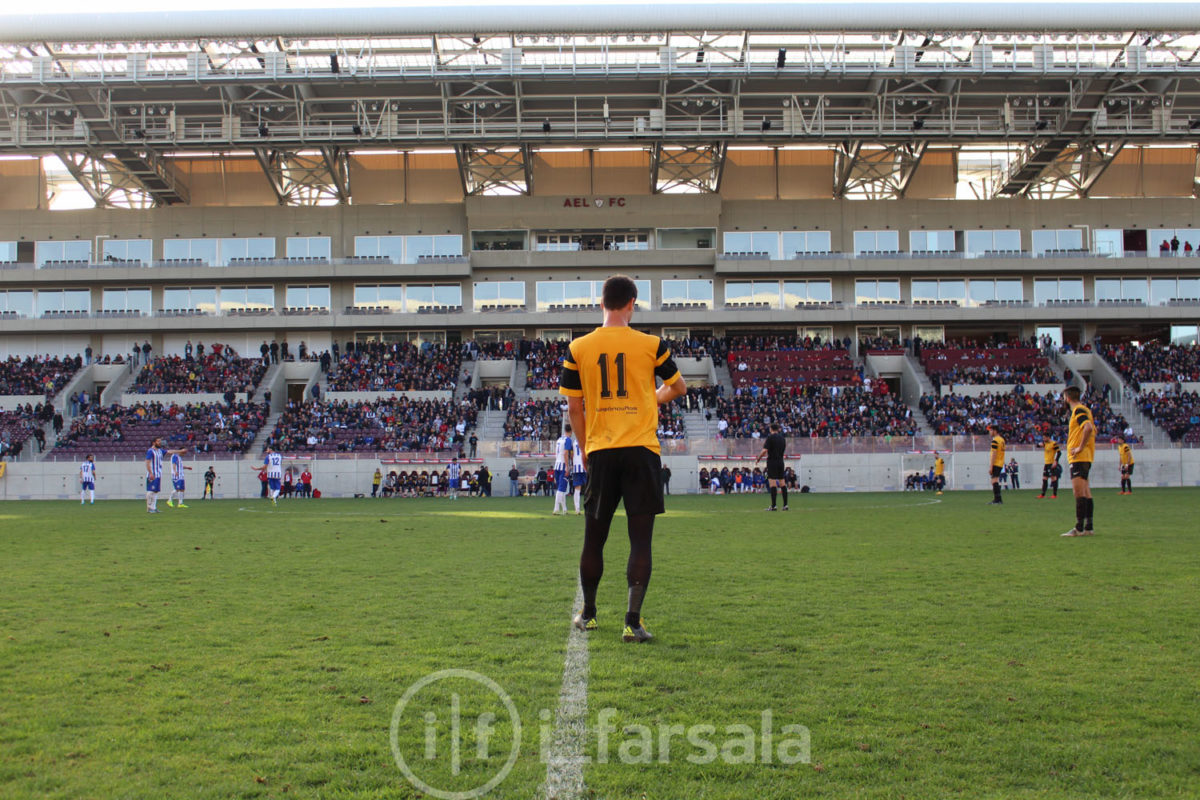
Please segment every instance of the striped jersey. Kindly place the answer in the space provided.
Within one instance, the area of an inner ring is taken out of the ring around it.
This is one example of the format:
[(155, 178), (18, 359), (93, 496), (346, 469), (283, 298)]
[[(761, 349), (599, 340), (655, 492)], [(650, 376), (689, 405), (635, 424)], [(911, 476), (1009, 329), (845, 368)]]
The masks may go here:
[(271, 452), (266, 455), (264, 459), (264, 467), (266, 468), (268, 479), (282, 479), (283, 475), (282, 462), (282, 455), (277, 452)]
[(176, 481), (184, 479), (184, 467), (182, 459), (180, 455), (177, 453), (171, 456), (171, 478)]
[(457, 488), (459, 484), (461, 473), (461, 465), (456, 461), (452, 461), (448, 467), (448, 473), (449, 481), (451, 486)]
[[(586, 472), (582, 457), (575, 457), (571, 471), (573, 473), (581, 474)], [(576, 438), (572, 437), (573, 453), (581, 453), (582, 451)]]
[(95, 478), (95, 465), (93, 461), (87, 460), (81, 463), (80, 471), (81, 481), (88, 482), (94, 482)]
[(555, 462), (554, 467), (555, 471), (563, 471), (567, 468), (568, 462), (568, 455), (573, 453), (574, 440), (572, 436), (564, 435), (558, 438), (556, 442), (555, 453)]
[(146, 460), (149, 466), (150, 477), (155, 479), (161, 478), (162, 472), (162, 464), (164, 451), (157, 448), (152, 447), (146, 451)]

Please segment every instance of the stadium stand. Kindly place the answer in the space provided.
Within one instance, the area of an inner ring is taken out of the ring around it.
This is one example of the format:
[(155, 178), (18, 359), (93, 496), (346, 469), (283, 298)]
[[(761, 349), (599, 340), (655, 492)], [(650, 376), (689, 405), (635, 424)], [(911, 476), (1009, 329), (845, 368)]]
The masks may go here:
[(1049, 366), (1048, 360), (1037, 348), (1024, 346), (992, 347), (967, 346), (964, 342), (963, 346), (927, 345), (922, 348), (920, 359), (923, 368), (936, 385), (965, 384), (1038, 384), (1059, 383), (1060, 379)]
[(717, 400), (715, 407), (720, 435), (730, 438), (765, 437), (772, 422), (778, 422), (786, 436), (800, 437), (885, 436), (913, 436), (918, 430), (909, 408), (898, 398), (887, 392), (887, 384), (880, 381), (871, 392), (860, 386), (841, 386), (795, 385), (780, 391), (774, 388), (754, 386), (733, 398)]
[(504, 439), (514, 441), (551, 441), (561, 435), (563, 401), (556, 399), (519, 401), (510, 408), (504, 426)]
[[(1036, 394), (1014, 390), (1001, 393), (986, 393), (975, 396), (947, 394), (940, 397), (924, 394), (919, 401), (919, 407), (937, 435), (986, 435), (988, 424), (996, 424), (1003, 437), (1011, 444), (1038, 444), (1045, 433), (1050, 432), (1061, 441), (1065, 441), (1067, 414), (1061, 395), (1057, 393)], [(1113, 410), (1101, 394), (1090, 390), (1083, 395), (1083, 403), (1091, 409), (1096, 424), (1098, 441), (1108, 441), (1117, 436), (1124, 436), (1130, 441), (1136, 441), (1125, 418)]]
[(1200, 392), (1155, 392), (1142, 393), (1137, 399), (1138, 406), (1142, 412), (1153, 419), (1156, 424), (1164, 429), (1173, 443), (1200, 444)]
[(83, 366), (83, 360), (79, 355), (67, 358), (33, 357), (20, 358), (10, 357), (0, 362), (0, 395), (11, 395), (24, 396), (41, 395), (49, 399), (59, 392)]
[(267, 440), (281, 451), (321, 454), (417, 451), (445, 451), (462, 442), (476, 426), (478, 409), (474, 402), (421, 400), (393, 396), (366, 402), (333, 401), (291, 404), (283, 411)]
[(151, 402), (125, 406), (116, 405), (94, 408), (73, 420), (69, 428), (58, 438), (51, 455), (55, 460), (77, 458), (90, 452), (101, 459), (141, 460), (154, 438), (161, 437), (168, 448), (186, 447), (194, 453), (210, 454), (214, 457), (232, 457), (246, 452), (267, 419), (269, 408), (264, 404), (245, 403), (225, 404), (188, 404)]
[(345, 353), (331, 367), (328, 374), (328, 391), (368, 391), (389, 392), (451, 390), (455, 388), (462, 362), (462, 349), (425, 343), (419, 346), (406, 342), (372, 342), (359, 344), (355, 350)]
[(239, 392), (252, 393), (265, 375), (267, 368), (260, 359), (241, 358), (230, 346), (214, 343), (205, 354), (197, 356), (189, 360), (178, 356), (162, 356), (152, 359), (137, 376), (129, 392), (135, 394), (170, 394)]
[(1142, 383), (1200, 382), (1200, 348), (1195, 345), (1166, 345), (1151, 341), (1135, 346), (1129, 343), (1114, 345), (1100, 345), (1099, 352), (1116, 369), (1135, 391), (1139, 391)]

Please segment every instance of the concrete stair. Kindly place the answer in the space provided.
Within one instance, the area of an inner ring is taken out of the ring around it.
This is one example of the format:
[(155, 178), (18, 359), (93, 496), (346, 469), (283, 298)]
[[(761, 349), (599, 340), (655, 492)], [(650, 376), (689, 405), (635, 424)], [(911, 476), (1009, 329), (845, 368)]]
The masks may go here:
[(716, 420), (706, 420), (703, 411), (688, 411), (683, 414), (684, 433), (687, 439), (708, 439), (715, 438), (717, 431)]
[(278, 422), (282, 412), (273, 412), (268, 416), (266, 421), (259, 431), (255, 439), (246, 451), (246, 458), (250, 460), (256, 460), (261, 461), (260, 456), (268, 438)]
[(503, 439), (505, 423), (508, 411), (496, 409), (484, 409), (479, 415), (476, 434), (481, 441), (499, 441)]
[(466, 398), (471, 389), (471, 384), (469, 381), (464, 383), (462, 376), (465, 371), (474, 377), (476, 362), (463, 360), (456, 383), (453, 398), (457, 401), (462, 401)]

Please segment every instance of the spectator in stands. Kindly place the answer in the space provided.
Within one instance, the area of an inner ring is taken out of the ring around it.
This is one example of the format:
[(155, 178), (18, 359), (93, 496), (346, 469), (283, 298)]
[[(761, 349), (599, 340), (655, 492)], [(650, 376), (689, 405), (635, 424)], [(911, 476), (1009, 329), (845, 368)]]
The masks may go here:
[(65, 358), (51, 357), (47, 355), (22, 358), (12, 356), (0, 362), (0, 395), (42, 395), (48, 400), (54, 397), (66, 385), (83, 366), (83, 359), (79, 356)]
[(160, 357), (148, 362), (138, 376), (132, 388), (134, 393), (152, 394), (244, 392), (249, 396), (255, 389), (267, 370), (262, 363), (249, 359), (239, 358), (234, 349), (214, 343), (208, 356), (201, 355), (190, 362), (177, 356)]

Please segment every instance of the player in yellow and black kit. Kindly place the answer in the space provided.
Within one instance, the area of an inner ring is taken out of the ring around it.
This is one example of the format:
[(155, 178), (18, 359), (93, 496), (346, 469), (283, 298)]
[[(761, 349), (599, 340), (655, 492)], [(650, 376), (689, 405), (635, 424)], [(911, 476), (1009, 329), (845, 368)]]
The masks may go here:
[(1135, 465), (1131, 446), (1122, 438), (1118, 437), (1117, 439), (1120, 463), (1121, 495), (1132, 495), (1132, 490), (1131, 477), (1133, 473)]
[(1062, 536), (1093, 536), (1093, 501), (1089, 483), (1090, 470), (1094, 457), (1096, 431), (1091, 411), (1081, 403), (1081, 393), (1078, 387), (1072, 386), (1065, 390), (1064, 397), (1069, 409), (1070, 416), (1067, 442), (1069, 467), (1076, 507), (1076, 526)]
[(995, 425), (988, 425), (987, 430), (991, 438), (990, 449), (991, 453), (990, 464), (990, 470), (993, 494), (993, 500), (988, 504), (998, 505), (1003, 503), (1001, 493), (1000, 479), (1005, 466), (1005, 451), (1006, 443)]
[(934, 463), (934, 474), (936, 491), (937, 495), (942, 495), (945, 487), (945, 462), (941, 455), (936, 451), (934, 451), (935, 460)]
[[(628, 604), (622, 637), (627, 643), (652, 639), (639, 615), (651, 572), (651, 541), (655, 515), (664, 512), (657, 407), (686, 393), (686, 386), (662, 339), (630, 329), (638, 289), (631, 278), (617, 274), (606, 281), (603, 290), (604, 325), (570, 343), (560, 377), (560, 392), (568, 397), (568, 412), (588, 473), (584, 491), (585, 533), (580, 565), (583, 607), (572, 623), (584, 631), (596, 629), (596, 594), (603, 571), (603, 550), (617, 505), (624, 502), (631, 550), (627, 566)], [(655, 377), (664, 381), (656, 390)]]
[(1041, 491), (1037, 499), (1045, 498), (1048, 482), (1052, 487), (1052, 499), (1057, 499), (1058, 481), (1055, 468), (1061, 457), (1061, 449), (1057, 441), (1051, 435), (1047, 434), (1043, 436), (1044, 462)]

